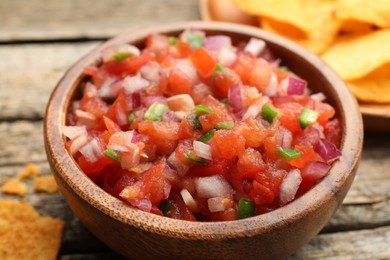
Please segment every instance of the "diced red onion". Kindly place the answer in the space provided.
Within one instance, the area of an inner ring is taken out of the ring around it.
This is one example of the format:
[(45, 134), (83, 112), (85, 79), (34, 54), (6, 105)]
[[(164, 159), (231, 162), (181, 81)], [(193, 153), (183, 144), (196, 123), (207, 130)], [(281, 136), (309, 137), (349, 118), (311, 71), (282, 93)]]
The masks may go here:
[(268, 96), (275, 96), (277, 93), (278, 87), (279, 85), (277, 77), (275, 73), (272, 73), (271, 76), (269, 85), (262, 91), (262, 93)]
[(200, 141), (193, 141), (193, 146), (195, 154), (199, 157), (208, 160), (212, 160), (212, 157), (211, 146), (207, 144)]
[(281, 62), (281, 59), (279, 58), (271, 60), (269, 62), (271, 65), (275, 67), (279, 67)]
[(93, 127), (96, 122), (97, 119), (95, 115), (89, 112), (84, 111), (80, 109), (76, 109), (75, 114), (77, 118), (77, 123), (81, 125), (85, 125), (88, 129), (88, 127)]
[(107, 146), (108, 149), (117, 151), (118, 152), (127, 152), (134, 147), (134, 143), (132, 142), (134, 135), (135, 131), (126, 131), (124, 132), (117, 132), (111, 135)]
[(221, 197), (216, 197), (212, 198), (209, 198), (207, 201), (208, 207), (211, 213), (212, 212), (220, 212), (232, 207), (234, 203), (232, 199), (233, 198)]
[(259, 101), (260, 102), (255, 102), (254, 104), (250, 105), (244, 114), (242, 118), (242, 120), (246, 120), (248, 118), (256, 118), (260, 113), (264, 104), (270, 101), (268, 96), (262, 96)]
[(233, 189), (229, 183), (225, 178), (220, 175), (213, 175), (211, 176), (195, 178), (195, 188), (199, 197), (204, 198), (210, 198), (228, 195), (233, 193)]
[(174, 152), (168, 157), (167, 161), (168, 165), (175, 170), (176, 170), (177, 174), (181, 177), (182, 177), (186, 174), (189, 169), (189, 166), (185, 164), (178, 159), (176, 155), (176, 152)]
[(98, 96), (102, 98), (115, 98), (122, 87), (121, 81), (114, 77), (108, 77), (102, 84), (99, 89), (98, 92)]
[(234, 112), (239, 112), (243, 110), (243, 99), (242, 95), (241, 86), (238, 84), (234, 84), (236, 85), (231, 86), (228, 91), (228, 97), (229, 103), (232, 107)]
[(313, 94), (310, 96), (313, 100), (322, 101), (326, 100), (326, 96), (321, 92)]
[(131, 94), (131, 98), (132, 108), (133, 109), (139, 108), (141, 105), (141, 97), (139, 92), (135, 92)]
[(71, 144), (69, 148), (69, 151), (72, 155), (76, 153), (80, 150), (80, 148), (84, 146), (88, 141), (89, 140), (87, 135), (81, 135), (79, 136), (78, 136), (74, 139), (73, 139)]
[(318, 144), (316, 148), (316, 152), (321, 156), (321, 158), (327, 162), (331, 162), (337, 159), (341, 156), (341, 152), (337, 149), (335, 145), (330, 142), (326, 139), (325, 138), (321, 138), (318, 143)]
[(223, 47), (228, 47), (232, 45), (232, 42), (230, 37), (223, 35), (216, 35), (214, 36), (209, 36), (205, 38), (203, 43), (203, 47), (211, 51), (218, 51)]
[(140, 146), (136, 144), (132, 144), (131, 142), (130, 149), (126, 152), (121, 153), (121, 159), (120, 161), (122, 170), (123, 169), (129, 169), (133, 167), (138, 165), (140, 160)]
[(195, 84), (196, 83), (199, 81), (198, 75), (196, 69), (193, 64), (189, 59), (176, 59), (176, 61), (174, 67), (175, 70), (179, 70), (181, 72), (186, 76), (187, 76), (191, 83)]
[(187, 94), (182, 94), (178, 95), (175, 95), (170, 97), (166, 99), (167, 103), (167, 104), (172, 111), (183, 111), (188, 112), (194, 109), (195, 105), (193, 100), (191, 96)]
[(280, 205), (284, 205), (293, 200), (295, 196), (300, 184), (302, 181), (301, 173), (298, 169), (294, 169), (289, 172), (285, 177), (282, 182), (279, 189), (280, 189)]
[(83, 136), (82, 135), (86, 136), (88, 135), (87, 130), (85, 126), (62, 126), (61, 129), (62, 133), (68, 138), (71, 140), (79, 136)]
[(301, 175), (303, 179), (308, 180), (314, 182), (328, 175), (331, 166), (326, 163), (317, 161), (311, 161), (306, 164), (306, 165), (302, 170)]
[(219, 64), (220, 64), (225, 67), (229, 67), (233, 65), (236, 62), (237, 58), (237, 54), (232, 50), (230, 48), (222, 47), (219, 52), (218, 55), (217, 60), (218, 58)]
[(160, 82), (160, 77), (162, 72), (161, 67), (159, 63), (155, 61), (153, 61), (147, 63), (140, 68), (139, 71), (144, 79), (145, 79), (151, 82), (156, 82), (156, 83)]
[(95, 96), (97, 93), (97, 89), (95, 85), (90, 82), (87, 82), (85, 86), (84, 93), (84, 95)]
[(290, 76), (289, 79), (287, 90), (287, 94), (290, 95), (302, 95), (305, 93), (307, 86), (307, 82), (304, 80), (300, 79), (296, 77)]
[(184, 202), (186, 205), (190, 210), (191, 211), (195, 213), (195, 212), (199, 212), (198, 206), (197, 203), (190, 193), (187, 189), (183, 189), (180, 191), (181, 197), (182, 197)]
[(125, 93), (125, 94), (129, 94), (140, 91), (141, 90), (149, 86), (149, 81), (148, 81), (140, 76), (138, 75), (134, 75), (136, 76), (127, 76), (122, 82)]
[(103, 147), (100, 143), (98, 139), (94, 138), (93, 139), (83, 146), (81, 147), (79, 151), (83, 154), (87, 161), (91, 162), (92, 163), (96, 162), (101, 158), (104, 156), (103, 151)]
[(253, 56), (257, 57), (263, 50), (266, 46), (266, 45), (265, 41), (255, 38), (251, 38), (247, 44), (244, 49), (244, 51), (251, 53)]
[(179, 122), (177, 123), (181, 122), (181, 119), (172, 111), (167, 111), (169, 112), (165, 112), (162, 117), (162, 121), (167, 122)]
[(162, 104), (166, 104), (166, 98), (163, 96), (145, 96), (142, 100), (143, 105), (146, 107), (150, 107), (153, 103), (157, 102)]
[(128, 116), (126, 112), (122, 107), (123, 106), (117, 105), (119, 106), (115, 106), (115, 110), (117, 122), (120, 126), (126, 125), (128, 122)]
[(281, 147), (291, 147), (292, 145), (293, 136), (292, 132), (288, 130), (288, 129), (281, 126), (279, 129), (280, 129), (281, 137)]

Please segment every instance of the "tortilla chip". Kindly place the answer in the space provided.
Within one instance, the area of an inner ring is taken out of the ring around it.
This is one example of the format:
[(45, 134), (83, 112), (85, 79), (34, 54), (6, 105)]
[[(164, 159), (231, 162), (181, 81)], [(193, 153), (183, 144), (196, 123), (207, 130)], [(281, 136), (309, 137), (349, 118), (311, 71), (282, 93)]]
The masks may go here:
[(358, 21), (370, 25), (374, 25), (380, 28), (390, 28), (390, 4), (388, 0), (338, 0), (337, 5), (337, 10), (335, 14), (336, 18), (345, 21), (351, 20), (352, 21)]
[(363, 34), (371, 32), (374, 30), (374, 27), (370, 24), (359, 21), (353, 20), (346, 20), (342, 22), (340, 29), (340, 33), (345, 35), (346, 34), (352, 35), (353, 34)]
[(41, 192), (54, 193), (58, 191), (58, 186), (54, 178), (54, 176), (50, 175), (47, 176), (39, 177), (35, 179), (34, 183), (34, 187), (35, 191)]
[(21, 202), (13, 200), (0, 200), (0, 259), (56, 259), (61, 243), (61, 239), (64, 226), (64, 222), (50, 217), (42, 217), (26, 202)]
[(30, 163), (26, 165), (24, 169), (17, 174), (17, 177), (19, 180), (23, 180), (29, 178), (33, 178), (37, 176), (41, 173), (40, 169), (37, 165)]
[(5, 182), (5, 183), (1, 188), (1, 190), (2, 192), (7, 194), (23, 196), (27, 194), (28, 190), (28, 185), (22, 182), (17, 178), (12, 178)]
[(328, 50), (321, 57), (345, 80), (351, 81), (361, 78), (367, 75), (390, 61), (390, 29), (380, 30), (370, 33), (358, 36), (344, 38), (340, 39)]
[(352, 91), (354, 93), (358, 100), (366, 102), (385, 103), (390, 103), (390, 63), (388, 63), (382, 66), (363, 78), (348, 82), (348, 84)]

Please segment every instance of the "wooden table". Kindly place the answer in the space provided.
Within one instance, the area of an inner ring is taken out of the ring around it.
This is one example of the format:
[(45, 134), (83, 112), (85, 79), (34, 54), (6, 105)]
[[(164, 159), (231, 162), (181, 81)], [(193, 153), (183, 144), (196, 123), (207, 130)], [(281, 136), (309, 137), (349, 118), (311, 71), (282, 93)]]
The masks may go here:
[[(131, 0), (82, 0), (55, 1), (33, 0), (0, 0), (0, 176), (13, 176), (28, 163), (35, 163), (41, 167), (43, 174), (50, 174), (43, 143), (42, 122), (47, 101), (52, 90), (66, 69), (80, 57), (107, 38), (122, 32), (149, 25), (186, 20), (199, 20), (198, 0), (145, 0), (141, 1)], [(353, 186), (341, 207), (319, 235), (293, 255), (290, 259), (390, 259), (390, 134), (366, 133), (362, 160)], [(113, 257), (119, 257), (87, 231), (67, 206), (61, 194), (36, 193), (32, 189), (24, 198), (0, 194), (0, 198), (27, 199), (41, 214), (63, 219), (66, 223), (59, 259), (89, 259)]]

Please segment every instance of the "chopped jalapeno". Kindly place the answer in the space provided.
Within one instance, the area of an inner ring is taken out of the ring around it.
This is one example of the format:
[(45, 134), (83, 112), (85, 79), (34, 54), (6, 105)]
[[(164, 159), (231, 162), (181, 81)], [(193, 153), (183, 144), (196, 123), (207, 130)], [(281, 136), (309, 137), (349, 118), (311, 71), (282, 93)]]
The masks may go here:
[(188, 116), (188, 118), (189, 122), (193, 129), (194, 130), (201, 130), (202, 128), (202, 126), (198, 118), (198, 115), (195, 113), (193, 113)]
[(279, 70), (282, 71), (286, 72), (290, 70), (289, 69), (287, 66), (283, 66), (279, 67)]
[(202, 46), (204, 39), (204, 37), (202, 35), (191, 32), (186, 32), (186, 37), (188, 41), (188, 42), (192, 47), (196, 48), (200, 48)]
[(166, 200), (162, 200), (159, 204), (158, 207), (162, 212), (164, 216), (167, 216), (172, 207), (172, 204), (175, 202), (171, 199), (164, 199)]
[(317, 120), (318, 116), (318, 112), (305, 107), (301, 110), (301, 112), (298, 118), (301, 128), (304, 129), (308, 126), (315, 123)]
[(238, 210), (237, 214), (238, 219), (241, 219), (249, 217), (254, 216), (255, 212), (255, 204), (251, 199), (245, 198), (241, 198), (238, 203)]
[(301, 157), (302, 155), (303, 154), (299, 151), (291, 148), (285, 147), (284, 148), (280, 148), (279, 153), (280, 155), (289, 160), (290, 160)]
[(214, 129), (212, 129), (210, 130), (204, 134), (199, 138), (200, 141), (205, 143), (211, 139), (213, 137), (216, 130)]
[(225, 129), (230, 129), (234, 126), (234, 122), (230, 121), (226, 121), (228, 122), (220, 122), (215, 125), (215, 128), (218, 129), (222, 129), (227, 130)]
[(153, 121), (161, 121), (162, 117), (162, 116), (165, 112), (169, 111), (169, 108), (165, 105), (160, 103), (154, 102), (148, 109), (145, 114), (144, 116), (144, 120), (145, 119)]
[(119, 162), (121, 159), (120, 154), (119, 154), (113, 150), (107, 149), (105, 151), (104, 149), (104, 154), (110, 158), (114, 160)]
[(204, 166), (207, 165), (207, 161), (195, 155), (194, 151), (191, 151), (187, 153), (186, 152), (185, 157), (186, 157), (188, 161), (199, 164)]
[(132, 111), (129, 113), (128, 120), (129, 124), (131, 125), (135, 119), (135, 115), (134, 111)]
[(120, 53), (115, 53), (113, 56), (113, 58), (117, 61), (121, 61), (126, 59), (132, 56), (132, 54), (127, 52), (118, 52)]
[(267, 103), (263, 105), (261, 114), (264, 119), (271, 123), (272, 123), (274, 118), (279, 117), (280, 114), (278, 109), (277, 109), (272, 105), (269, 103)]
[(169, 43), (171, 46), (175, 46), (177, 44), (178, 38), (176, 37), (169, 37)]
[(206, 113), (216, 113), (211, 109), (201, 105), (196, 105), (195, 108), (195, 110), (198, 115)]

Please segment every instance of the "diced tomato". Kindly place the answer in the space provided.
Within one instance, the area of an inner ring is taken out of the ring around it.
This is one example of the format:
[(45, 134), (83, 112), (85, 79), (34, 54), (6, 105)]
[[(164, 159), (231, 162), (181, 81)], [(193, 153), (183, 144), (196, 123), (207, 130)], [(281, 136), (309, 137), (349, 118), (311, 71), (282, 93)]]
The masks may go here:
[(280, 119), (280, 123), (288, 129), (293, 132), (302, 130), (298, 119), (299, 116), (303, 107), (303, 106), (298, 103), (295, 103), (291, 102), (289, 103), (285, 103), (280, 105), (278, 108), (279, 109), (281, 114)]
[(256, 148), (262, 145), (263, 142), (266, 137), (273, 134), (275, 130), (271, 128), (267, 129), (260, 123), (255, 121), (257, 120), (250, 118), (249, 118), (245, 120), (240, 122), (234, 126), (233, 130), (234, 130), (241, 134), (245, 139), (246, 140), (245, 145), (247, 147), (251, 147)]
[(215, 60), (209, 55), (205, 49), (201, 47), (201, 48), (196, 49), (189, 58), (192, 62), (196, 68), (200, 76), (204, 78), (210, 77), (213, 73), (215, 69), (217, 64)]
[(187, 207), (182, 199), (178, 194), (174, 193), (172, 193), (170, 197), (173, 201), (171, 208), (169, 211), (167, 216), (176, 219), (187, 220), (192, 221), (196, 221), (196, 219), (192, 213)]
[(194, 50), (192, 46), (190, 44), (182, 42), (183, 41), (178, 41), (176, 45), (177, 46), (178, 54), (179, 55), (178, 58), (187, 58), (192, 54)]
[(202, 105), (214, 111), (224, 122), (229, 121), (233, 121), (233, 117), (232, 116), (228, 110), (225, 104), (221, 103), (221, 102), (210, 95), (207, 95), (200, 103), (200, 105)]
[(217, 97), (222, 98), (226, 98), (228, 95), (228, 91), (230, 87), (236, 84), (239, 84), (241, 81), (238, 75), (232, 70), (228, 68), (222, 68), (224, 69), (220, 72), (215, 72), (213, 76), (212, 75), (211, 83), (213, 92)]
[(247, 149), (246, 149), (244, 153), (240, 156), (239, 157), (237, 164), (238, 173), (244, 178), (247, 178), (254, 179), (257, 173), (266, 170), (266, 165), (262, 159), (262, 156), (260, 152), (251, 148)]
[(142, 192), (148, 196), (153, 205), (158, 205), (161, 200), (168, 198), (170, 191), (171, 186), (167, 179), (164, 176), (163, 172), (166, 166), (166, 162), (162, 161), (153, 167), (144, 174), (143, 179)]
[(219, 130), (215, 132), (213, 137), (210, 141), (212, 152), (213, 158), (220, 159), (231, 160), (240, 155), (244, 152), (245, 146), (245, 138), (238, 133), (232, 130)]
[(217, 123), (225, 121), (224, 120), (219, 114), (213, 113), (207, 113), (205, 114), (200, 115), (198, 119), (199, 119), (200, 123), (202, 126), (202, 131), (205, 132), (206, 132), (214, 128)]
[(237, 218), (237, 213), (236, 209), (233, 208), (229, 208), (229, 209), (219, 212), (210, 213), (210, 214), (207, 219), (209, 221), (229, 221), (236, 220)]
[(320, 161), (322, 160), (317, 154), (314, 150), (313, 146), (312, 146), (297, 145), (293, 148), (299, 151), (302, 155), (299, 157), (288, 161), (289, 164), (298, 168), (302, 168), (310, 161)]
[(122, 131), (120, 127), (114, 122), (112, 120), (105, 116), (103, 116), (103, 119), (106, 127), (110, 134), (113, 134), (117, 132)]
[(329, 121), (324, 124), (324, 132), (326, 139), (337, 147), (341, 146), (340, 145), (341, 139), (341, 129), (340, 124), (338, 119), (337, 118)]
[(181, 71), (177, 69), (175, 69), (170, 72), (168, 76), (167, 89), (164, 94), (170, 95), (169, 96), (181, 94), (191, 94), (192, 86), (191, 80)]
[(105, 62), (101, 67), (101, 70), (105, 71), (110, 74), (113, 75), (120, 77), (123, 77), (127, 75), (132, 75), (136, 74), (139, 69), (145, 64), (149, 61), (153, 60), (155, 56), (148, 52), (145, 52), (138, 56), (133, 56), (130, 58), (119, 61), (114, 60)]
[(92, 114), (98, 118), (102, 117), (107, 110), (108, 110), (108, 106), (106, 102), (102, 100), (99, 96), (95, 95), (91, 95), (87, 93), (83, 95), (83, 97), (80, 102), (80, 109), (81, 109)]

